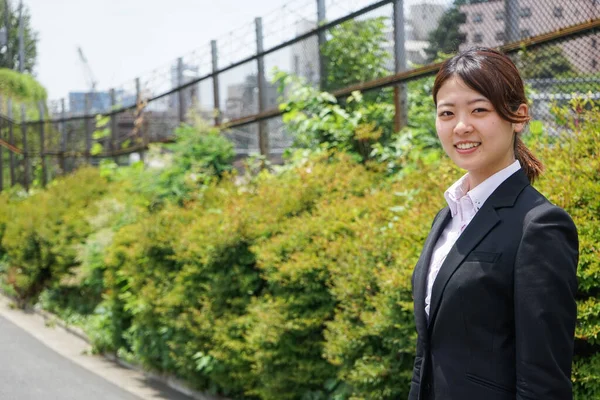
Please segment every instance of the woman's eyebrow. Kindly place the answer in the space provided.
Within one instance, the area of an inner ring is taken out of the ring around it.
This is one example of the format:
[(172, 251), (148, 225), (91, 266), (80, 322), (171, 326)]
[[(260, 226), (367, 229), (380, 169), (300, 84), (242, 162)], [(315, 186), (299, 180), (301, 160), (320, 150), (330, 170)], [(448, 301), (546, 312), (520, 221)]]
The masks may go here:
[[(481, 102), (488, 102), (490, 101), (486, 98), (482, 97), (478, 98), (476, 98), (471, 100), (467, 102), (467, 105), (470, 105), (474, 103)], [(442, 101), (438, 103), (437, 107), (447, 106), (451, 107), (455, 106), (455, 103), (444, 101)]]
[(467, 102), (468, 105), (470, 105), (477, 102), (488, 102), (490, 101), (486, 98), (480, 97), (482, 98), (479, 98), (473, 99)]

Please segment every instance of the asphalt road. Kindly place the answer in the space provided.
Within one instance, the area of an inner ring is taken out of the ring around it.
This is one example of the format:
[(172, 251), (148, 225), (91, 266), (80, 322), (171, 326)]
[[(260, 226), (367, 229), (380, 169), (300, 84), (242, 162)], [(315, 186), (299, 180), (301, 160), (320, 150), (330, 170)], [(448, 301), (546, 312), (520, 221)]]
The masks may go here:
[[(138, 378), (131, 385), (120, 383), (123, 387), (117, 385), (56, 352), (34, 336), (4, 317), (0, 315), (0, 400), (137, 400), (148, 399), (185, 400), (189, 398), (171, 389), (143, 378)], [(141, 386), (150, 386), (151, 396), (142, 395), (138, 396), (123, 388), (136, 385)], [(127, 376), (130, 372), (125, 368), (112, 365), (112, 369), (117, 368), (116, 375)], [(93, 358), (95, 356), (85, 356), (81, 357)]]

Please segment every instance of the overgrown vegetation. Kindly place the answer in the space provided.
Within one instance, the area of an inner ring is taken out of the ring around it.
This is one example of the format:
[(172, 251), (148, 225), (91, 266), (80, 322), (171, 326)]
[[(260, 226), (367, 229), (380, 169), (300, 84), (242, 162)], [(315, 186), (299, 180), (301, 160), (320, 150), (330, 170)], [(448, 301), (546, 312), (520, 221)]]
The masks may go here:
[[(40, 101), (45, 101), (47, 97), (47, 93), (44, 87), (37, 82), (32, 76), (25, 74), (21, 74), (13, 70), (0, 68), (0, 91), (3, 95), (14, 99), (20, 101), (36, 103)], [(17, 110), (14, 111), (16, 114)]]
[[(228, 173), (188, 188), (194, 196), (157, 203), (152, 190), (137, 186), (155, 173), (137, 166), (117, 169), (83, 170), (48, 189), (23, 198), (18, 193), (2, 194), (1, 248), (5, 283), (26, 303), (40, 299), (45, 306), (84, 327), (99, 351), (112, 351), (153, 369), (184, 378), (198, 388), (240, 399), (389, 399), (407, 396), (415, 343), (410, 276), (433, 217), (444, 201), (440, 193), (461, 174), (446, 158), (415, 158), (412, 167), (389, 177), (376, 162), (364, 164), (338, 150), (297, 158), (294, 164), (269, 172), (263, 171), (240, 186)], [(574, 385), (578, 399), (596, 398), (600, 393), (596, 369), (600, 313), (597, 297), (600, 268), (600, 207), (599, 106), (573, 103), (574, 109), (555, 109), (565, 122), (565, 136), (548, 144), (542, 131), (529, 140), (549, 170), (535, 186), (572, 215), (579, 229), (581, 243), (579, 307)], [(181, 141), (179, 151), (191, 148)]]

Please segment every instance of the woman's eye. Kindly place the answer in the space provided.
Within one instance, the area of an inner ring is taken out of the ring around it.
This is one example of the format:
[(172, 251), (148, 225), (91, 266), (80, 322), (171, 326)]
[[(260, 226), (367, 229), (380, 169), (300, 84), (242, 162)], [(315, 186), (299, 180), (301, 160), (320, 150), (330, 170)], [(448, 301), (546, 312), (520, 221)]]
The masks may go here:
[(487, 109), (483, 108), (477, 108), (472, 111), (475, 113), (479, 113), (488, 111)]
[(447, 116), (451, 116), (452, 114), (452, 112), (448, 111), (443, 111), (439, 113), (438, 112), (438, 116), (443, 117)]

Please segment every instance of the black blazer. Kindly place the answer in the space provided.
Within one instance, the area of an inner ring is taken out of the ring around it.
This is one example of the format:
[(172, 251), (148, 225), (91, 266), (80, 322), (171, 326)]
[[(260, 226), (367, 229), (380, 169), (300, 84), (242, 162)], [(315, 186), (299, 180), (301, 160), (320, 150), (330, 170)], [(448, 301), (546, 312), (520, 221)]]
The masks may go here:
[(450, 251), (433, 284), (429, 322), (425, 313), (426, 282), (431, 255), (437, 239), (451, 218), (448, 206), (437, 214), (413, 274), (414, 313), (418, 340), (409, 400), (572, 400), (571, 368), (576, 318), (575, 296), (577, 287), (578, 237), (576, 228), (570, 216), (562, 209), (552, 204), (530, 185), (523, 170), (519, 170), (502, 183), (485, 202)]

